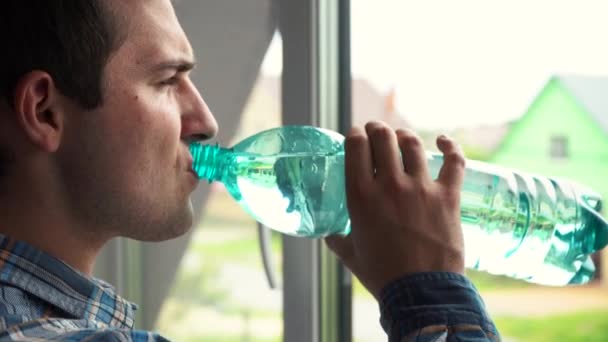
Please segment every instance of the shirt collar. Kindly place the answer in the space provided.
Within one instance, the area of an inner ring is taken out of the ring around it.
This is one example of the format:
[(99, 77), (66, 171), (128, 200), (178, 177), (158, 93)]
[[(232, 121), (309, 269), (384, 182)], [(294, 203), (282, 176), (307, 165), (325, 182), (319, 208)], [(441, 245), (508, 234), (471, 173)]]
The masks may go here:
[(132, 329), (134, 322), (134, 313), (137, 308), (135, 304), (129, 302), (117, 295), (110, 285), (100, 280), (87, 276), (66, 264), (60, 260), (49, 255), (24, 242), (14, 240), (0, 234), (0, 283), (10, 284), (62, 310), (78, 319), (93, 321), (98, 325)]

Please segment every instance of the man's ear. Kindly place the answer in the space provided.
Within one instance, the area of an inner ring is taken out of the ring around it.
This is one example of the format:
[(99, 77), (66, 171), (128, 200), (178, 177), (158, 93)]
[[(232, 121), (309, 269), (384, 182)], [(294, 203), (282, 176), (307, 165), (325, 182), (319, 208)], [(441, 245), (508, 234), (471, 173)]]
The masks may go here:
[(47, 152), (53, 152), (58, 149), (64, 126), (64, 113), (60, 110), (59, 102), (59, 94), (52, 77), (48, 73), (41, 71), (32, 71), (21, 77), (15, 88), (13, 108), (15, 113), (18, 125), (22, 128), (26, 136), (33, 144)]

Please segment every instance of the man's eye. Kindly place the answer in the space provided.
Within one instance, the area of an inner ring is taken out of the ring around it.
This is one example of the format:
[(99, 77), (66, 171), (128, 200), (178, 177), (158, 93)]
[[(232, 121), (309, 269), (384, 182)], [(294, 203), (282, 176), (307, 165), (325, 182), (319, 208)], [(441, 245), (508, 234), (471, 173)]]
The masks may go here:
[(159, 85), (164, 86), (169, 86), (177, 84), (179, 82), (179, 78), (177, 76), (173, 76), (173, 77), (167, 79), (160, 82)]

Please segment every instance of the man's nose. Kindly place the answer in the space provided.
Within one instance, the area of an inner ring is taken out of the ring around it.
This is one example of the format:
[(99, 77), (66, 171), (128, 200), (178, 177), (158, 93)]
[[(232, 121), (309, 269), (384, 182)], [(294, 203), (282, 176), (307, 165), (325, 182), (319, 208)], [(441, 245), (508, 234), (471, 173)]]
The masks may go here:
[(182, 109), (182, 138), (186, 138), (189, 140), (205, 140), (214, 137), (217, 133), (218, 129), (218, 125), (216, 120), (208, 106), (192, 82), (190, 80), (186, 97), (184, 106)]

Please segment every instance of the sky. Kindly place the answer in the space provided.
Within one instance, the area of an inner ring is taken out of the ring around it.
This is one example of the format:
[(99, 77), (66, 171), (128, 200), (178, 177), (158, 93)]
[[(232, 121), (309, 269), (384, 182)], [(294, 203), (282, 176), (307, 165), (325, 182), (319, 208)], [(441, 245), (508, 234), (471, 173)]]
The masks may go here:
[[(502, 123), (519, 118), (550, 77), (555, 74), (570, 74), (608, 77), (608, 0), (419, 0), (351, 0), (352, 60), (353, 77), (367, 79), (383, 93), (395, 87), (398, 111), (417, 129), (440, 129)], [(281, 71), (281, 46), (279, 37), (272, 43), (263, 66), (263, 73), (276, 76)]]

